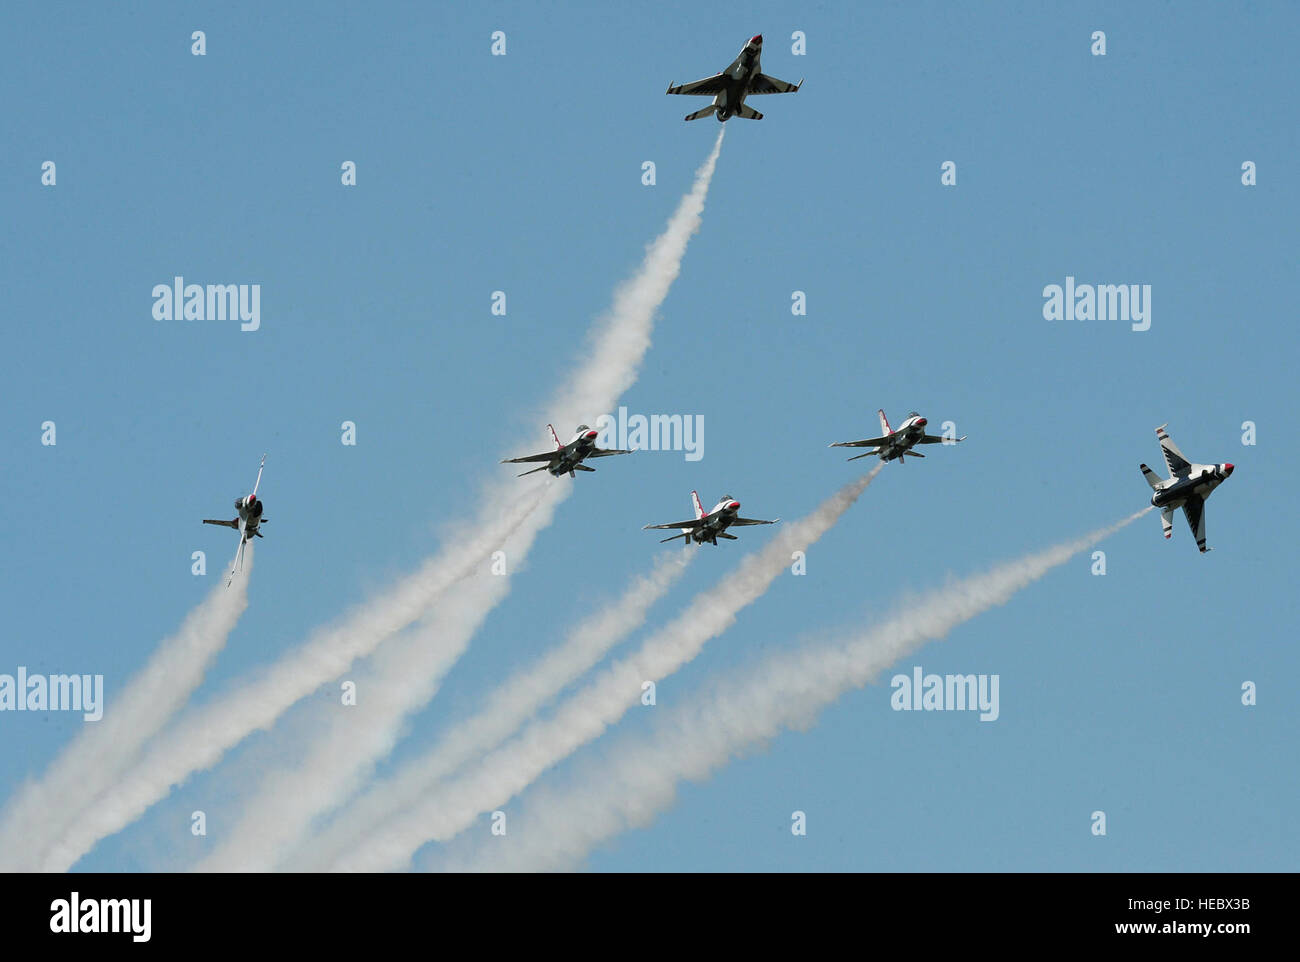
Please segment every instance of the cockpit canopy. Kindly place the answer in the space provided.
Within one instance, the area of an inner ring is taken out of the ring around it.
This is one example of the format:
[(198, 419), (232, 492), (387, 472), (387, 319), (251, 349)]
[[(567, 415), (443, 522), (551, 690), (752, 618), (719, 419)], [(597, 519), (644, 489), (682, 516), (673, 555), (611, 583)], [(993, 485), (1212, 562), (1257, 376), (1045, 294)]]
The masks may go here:
[(918, 411), (912, 411), (907, 414), (907, 419), (917, 418), (921, 416)]
[(576, 429), (576, 432), (585, 432), (590, 430), (589, 426), (585, 424), (579, 424)]
[(732, 495), (728, 494), (724, 494), (721, 500), (726, 501), (731, 501), (735, 500)]

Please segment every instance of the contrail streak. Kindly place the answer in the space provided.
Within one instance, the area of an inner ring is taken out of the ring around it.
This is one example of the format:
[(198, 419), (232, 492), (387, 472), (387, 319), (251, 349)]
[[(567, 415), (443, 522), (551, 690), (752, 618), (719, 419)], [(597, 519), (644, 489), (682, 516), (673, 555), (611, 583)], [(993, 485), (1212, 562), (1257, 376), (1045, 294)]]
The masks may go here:
[(163, 641), (142, 669), (120, 692), (109, 697), (102, 719), (87, 726), (58, 757), (39, 781), (28, 783), (12, 798), (0, 823), (0, 863), (6, 871), (31, 871), (38, 867), (40, 855), (71, 824), (94, 797), (109, 786), (140, 756), (143, 747), (183, 705), (200, 683), (248, 605), (247, 590), (253, 564), (253, 544), (247, 544), (245, 562), (227, 588), (224, 575), (205, 599), (188, 615), (177, 632)]
[(636, 654), (613, 664), (546, 720), (533, 723), (516, 739), (502, 746), (468, 771), (375, 832), (361, 849), (332, 868), (362, 872), (400, 869), (426, 840), (446, 840), (465, 828), (479, 814), (507, 801), (547, 770), (621, 718), (640, 699), (643, 681), (663, 679), (694, 658), (708, 641), (732, 626), (739, 611), (762, 595), (790, 563), (793, 552), (804, 550), (827, 531), (859, 497), (881, 468), (878, 464), (869, 474), (850, 483), (816, 508), (809, 516), (784, 528), (764, 549), (746, 558), (735, 572), (698, 597), (679, 617), (651, 635)]
[(568, 789), (549, 789), (531, 801), (526, 812), (514, 818), (507, 838), (493, 838), (490, 850), (479, 845), (475, 858), (447, 860), (438, 867), (459, 870), (539, 871), (572, 869), (597, 845), (630, 828), (646, 826), (673, 803), (679, 781), (700, 781), (734, 758), (756, 749), (787, 728), (808, 728), (818, 713), (848, 690), (864, 686), (897, 661), (929, 641), (943, 638), (955, 627), (1006, 601), (1057, 567), (1148, 512), (1148, 508), (1090, 534), (934, 590), (915, 599), (888, 620), (863, 633), (850, 633), (847, 638), (769, 657), (738, 679), (724, 681), (699, 700), (665, 717), (652, 735), (628, 738), (588, 764)]
[(372, 601), (363, 603), (334, 625), (319, 629), (303, 644), (204, 706), (190, 709), (171, 729), (160, 735), (118, 783), (88, 801), (83, 814), (42, 857), (40, 868), (47, 871), (66, 871), (99, 840), (122, 829), (195, 772), (211, 767), (232, 747), (254, 732), (271, 726), (290, 706), (348, 670), (356, 659), (372, 652), (379, 644), (419, 618), (438, 595), (467, 576), (520, 525), (539, 504), (556, 497), (561, 486), (548, 484), (535, 487), (494, 508), (499, 513), (478, 532), (427, 561), (420, 570)]
[(637, 577), (620, 597), (588, 616), (570, 631), (564, 642), (509, 678), (488, 696), (481, 710), (456, 726), (425, 755), (374, 786), (347, 807), (326, 829), (309, 840), (287, 866), (297, 871), (310, 871), (331, 865), (335, 860), (347, 858), (349, 850), (364, 846), (367, 833), (392, 815), (415, 804), (441, 780), (473, 759), (501, 744), (557, 693), (600, 661), (610, 650), (643, 624), (651, 607), (682, 577), (695, 553), (675, 550), (662, 553), (649, 574)]
[[(377, 659), (366, 709), (338, 717), (294, 770), (269, 772), (226, 844), (201, 867), (223, 871), (268, 868), (308, 831), (313, 819), (345, 802), (401, 736), (406, 718), (433, 698), (442, 677), (463, 651), (488, 614), (508, 593), (508, 582), (500, 577), (467, 581), (450, 604), (457, 610), (452, 625), (443, 629), (435, 618), (431, 631), (420, 631)], [(548, 410), (562, 421), (607, 411), (634, 381), (649, 345), (655, 317), (679, 272), (689, 240), (699, 229), (704, 203), (722, 144), (722, 132), (662, 234), (650, 244), (636, 274), (616, 290), (612, 307), (598, 327), (592, 347)], [(551, 522), (556, 502), (551, 500), (548, 509), (531, 513), (512, 536), (513, 549), (506, 555), (518, 566), (538, 533)]]

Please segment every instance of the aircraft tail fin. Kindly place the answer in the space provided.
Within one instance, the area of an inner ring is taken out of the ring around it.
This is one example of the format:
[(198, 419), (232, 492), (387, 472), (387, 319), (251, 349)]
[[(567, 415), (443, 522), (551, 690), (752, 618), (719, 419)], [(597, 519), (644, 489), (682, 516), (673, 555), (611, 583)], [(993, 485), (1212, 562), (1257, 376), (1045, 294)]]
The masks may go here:
[(1144, 463), (1140, 465), (1140, 469), (1152, 490), (1159, 490), (1163, 480)]
[(697, 492), (693, 490), (691, 496), (696, 519), (704, 518), (704, 509)]
[(547, 427), (552, 436), (552, 437), (555, 442), (557, 449), (563, 449), (564, 446), (558, 437), (552, 425), (548, 423)]
[(717, 111), (713, 104), (686, 116), (683, 120), (691, 121), (714, 115)]
[(892, 434), (893, 430), (890, 425), (883, 409), (878, 409), (878, 413), (882, 434), (882, 436), (886, 436)]

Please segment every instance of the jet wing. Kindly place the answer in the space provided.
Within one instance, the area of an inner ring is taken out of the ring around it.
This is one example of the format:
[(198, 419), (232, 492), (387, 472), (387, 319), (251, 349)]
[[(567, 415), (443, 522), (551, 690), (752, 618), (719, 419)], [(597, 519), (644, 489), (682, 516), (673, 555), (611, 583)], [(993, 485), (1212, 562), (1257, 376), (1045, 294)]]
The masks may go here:
[(661, 529), (680, 529), (689, 528), (693, 529), (703, 525), (708, 518), (702, 518), (672, 523), (660, 524), (653, 524), (644, 526), (642, 530)]
[(1190, 471), (1191, 466), (1189, 462), (1182, 454), (1174, 442), (1164, 430), (1167, 425), (1161, 425), (1156, 431), (1168, 469), (1173, 476), (1180, 477), (1186, 476)]
[(239, 519), (236, 519), (228, 521), (223, 520), (203, 519), (202, 523), (229, 527), (231, 528), (238, 529), (239, 525)]
[(1199, 550), (1203, 553), (1207, 551), (1204, 509), (1204, 500), (1196, 497), (1189, 497), (1182, 506), (1191, 530), (1196, 540)]
[(623, 454), (634, 453), (630, 450), (612, 449), (604, 449), (595, 448), (585, 457), (594, 458)]
[(795, 92), (801, 87), (803, 80), (796, 84), (791, 84), (773, 77), (760, 73), (753, 78), (748, 93), (752, 95), (773, 94)]
[(883, 444), (889, 440), (889, 436), (848, 442), (839, 442), (828, 445), (834, 447), (838, 446), (842, 447), (847, 446), (851, 447), (878, 446)]
[[(928, 435), (924, 435), (915, 443), (924, 444), (931, 444), (942, 443), (949, 439), (942, 436)], [(963, 436), (959, 438), (953, 439), (953, 443), (959, 442), (965, 440), (967, 436)]]
[(739, 526), (762, 525), (778, 523), (780, 519), (766, 520), (761, 520), (742, 518), (737, 518), (732, 521), (730, 527)]
[(722, 92), (726, 87), (729, 79), (723, 72), (707, 78), (682, 85), (670, 85), (665, 94), (694, 95), (702, 95), (713, 96)]
[(553, 451), (547, 453), (511, 459), (505, 459), (499, 463), (522, 463), (548, 461), (555, 460), (558, 452)]

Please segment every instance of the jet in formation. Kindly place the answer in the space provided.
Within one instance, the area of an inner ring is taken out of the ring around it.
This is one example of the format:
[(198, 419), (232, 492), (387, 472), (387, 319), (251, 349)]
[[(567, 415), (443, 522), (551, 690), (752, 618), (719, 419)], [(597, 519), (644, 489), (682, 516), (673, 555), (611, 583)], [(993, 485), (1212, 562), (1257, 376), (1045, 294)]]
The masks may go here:
[(745, 100), (748, 95), (777, 94), (797, 91), (803, 83), (793, 84), (762, 74), (760, 64), (762, 35), (755, 35), (745, 44), (737, 58), (722, 72), (710, 77), (690, 83), (669, 86), (666, 94), (714, 96), (713, 104), (683, 118), (689, 121), (715, 115), (720, 122), (724, 122), (734, 115), (747, 119), (760, 120), (763, 114), (746, 105)]
[(1171, 477), (1163, 480), (1144, 463), (1139, 466), (1153, 493), (1150, 504), (1162, 510), (1160, 516), (1164, 538), (1172, 538), (1172, 516), (1175, 509), (1181, 506), (1201, 553), (1207, 552), (1205, 520), (1205, 501), (1214, 490), (1233, 473), (1234, 465), (1230, 463), (1207, 465), (1192, 463), (1186, 459), (1165, 430), (1167, 423), (1155, 429)]
[(761, 520), (738, 517), (740, 503), (728, 495), (724, 495), (711, 511), (705, 512), (697, 493), (692, 490), (691, 495), (695, 515), (694, 519), (670, 523), (646, 525), (642, 530), (661, 529), (680, 529), (680, 533), (661, 540), (660, 544), (683, 537), (686, 547), (693, 541), (697, 544), (710, 543), (716, 546), (718, 538), (736, 541), (736, 536), (726, 533), (727, 528), (735, 526), (763, 525), (776, 523), (781, 519)]
[(252, 493), (236, 499), (234, 503), (237, 511), (237, 518), (228, 521), (209, 519), (204, 519), (202, 523), (229, 527), (238, 530), (240, 539), (235, 562), (229, 574), (226, 587), (229, 587), (236, 571), (242, 570), (245, 546), (251, 537), (263, 537), (259, 530), (260, 524), (268, 521), (263, 516), (263, 502), (259, 501), (256, 495), (263, 471), (266, 455), (263, 454)]
[(599, 433), (584, 424), (579, 425), (573, 438), (567, 444), (561, 443), (552, 425), (547, 424), (557, 450), (540, 454), (504, 460), (500, 463), (515, 463), (548, 462), (542, 466), (520, 473), (518, 477), (544, 470), (557, 477), (567, 473), (571, 477), (576, 477), (575, 471), (592, 472), (596, 470), (582, 463), (585, 459), (632, 453), (628, 450), (598, 448), (594, 443)]
[[(831, 443), (830, 447), (869, 447), (873, 449), (849, 459), (854, 460), (872, 455), (878, 455), (884, 463), (898, 458), (904, 464), (906, 457), (923, 458), (923, 455), (913, 450), (914, 445), (943, 443), (948, 440), (942, 436), (925, 434), (924, 429), (928, 422), (926, 418), (914, 411), (909, 413), (897, 431), (891, 428), (882, 408), (878, 413), (883, 436), (856, 441)], [(953, 440), (953, 443), (965, 440), (966, 436)]]

